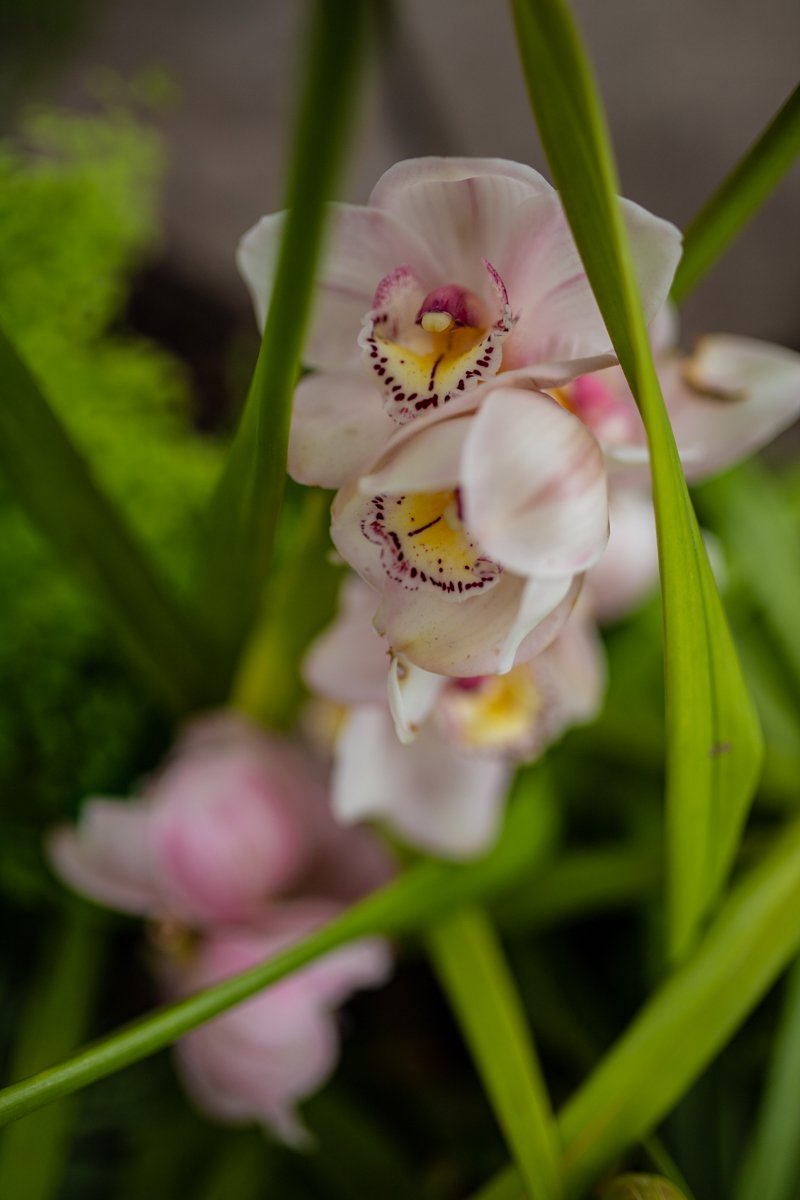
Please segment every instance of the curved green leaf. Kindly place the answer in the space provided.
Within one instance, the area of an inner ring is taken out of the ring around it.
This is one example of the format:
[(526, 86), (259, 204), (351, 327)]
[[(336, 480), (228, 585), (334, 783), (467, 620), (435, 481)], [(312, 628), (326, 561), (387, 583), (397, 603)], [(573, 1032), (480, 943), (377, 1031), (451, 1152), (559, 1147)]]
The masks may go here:
[(542, 139), (585, 268), (624, 371), (641, 410), (649, 441), (658, 532), (666, 650), (668, 899), (670, 952), (675, 960), (687, 952), (726, 881), (760, 771), (762, 746), (757, 720), (745, 686), (689, 496), (653, 363), (629, 248), (616, 197), (618, 187), (608, 133), (590, 70), (564, 0), (512, 0), (525, 76)]
[(689, 225), (685, 233), (684, 253), (673, 283), (672, 297), (679, 304), (706, 273), (778, 184), (800, 153), (800, 86), (798, 86), (754, 144)]

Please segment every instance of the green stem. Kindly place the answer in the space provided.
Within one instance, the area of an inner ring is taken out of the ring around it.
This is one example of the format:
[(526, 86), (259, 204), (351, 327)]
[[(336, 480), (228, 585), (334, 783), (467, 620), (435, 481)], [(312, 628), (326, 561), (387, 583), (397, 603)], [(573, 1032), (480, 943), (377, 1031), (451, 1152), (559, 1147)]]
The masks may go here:
[(213, 626), (229, 651), (231, 667), (258, 612), (271, 561), (277, 523), (283, 495), (292, 394), (298, 376), (300, 357), (311, 310), (315, 274), (322, 244), (327, 200), (332, 196), (339, 173), (354, 98), (367, 9), (366, 0), (315, 0), (308, 68), (296, 121), (286, 197), (286, 216), (272, 292), (275, 302), (270, 304), (257, 361), (244, 412), (210, 508), (201, 570), (203, 602)]
[(676, 273), (672, 289), (672, 300), (678, 304), (684, 300), (779, 183), (800, 152), (800, 85), (792, 94), (750, 149), (688, 226), (685, 235), (683, 256)]
[(514, 981), (491, 923), (478, 908), (464, 908), (432, 928), (427, 935), (429, 953), (466, 1040), (499, 1123), (532, 1200), (555, 1200), (562, 1195), (559, 1167), (559, 1150), (549, 1097)]
[[(76, 906), (68, 912), (55, 937), (47, 939), (19, 1033), (11, 1069), (12, 1078), (24, 1077), (51, 1061), (71, 1052), (84, 1039), (94, 1006), (102, 961), (102, 938), (96, 922), (85, 908)], [(76, 1112), (75, 1102), (62, 1102), (31, 1116), (4, 1132), (0, 1141), (0, 1196), (28, 1200), (47, 1200), (57, 1194), (63, 1172)]]

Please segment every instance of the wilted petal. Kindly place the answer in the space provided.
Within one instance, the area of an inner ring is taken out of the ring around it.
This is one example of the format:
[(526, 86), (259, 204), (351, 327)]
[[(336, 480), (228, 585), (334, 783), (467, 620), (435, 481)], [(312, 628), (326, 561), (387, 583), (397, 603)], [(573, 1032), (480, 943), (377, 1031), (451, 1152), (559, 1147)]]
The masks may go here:
[(288, 473), (299, 483), (326, 488), (338, 488), (365, 463), (373, 459), (396, 431), (397, 425), (386, 413), (371, 381), (361, 369), (312, 373), (301, 380), (295, 392), (288, 452)]
[(580, 573), (597, 561), (607, 541), (608, 527), (605, 465), (601, 449), (588, 428), (549, 397), (539, 393), (498, 387), (491, 390), (471, 423), (464, 447), (462, 479), (465, 523), (491, 557), (518, 574), (557, 577)]
[(388, 699), (398, 739), (406, 745), (415, 739), (422, 724), (430, 714), (446, 682), (444, 677), (424, 670), (398, 656), (393, 656), (388, 678)]
[(692, 480), (704, 478), (756, 451), (792, 424), (800, 413), (800, 355), (782, 347), (743, 337), (714, 335), (701, 338), (694, 354), (673, 367), (671, 375), (662, 381), (670, 416), (687, 475)]
[(68, 886), (103, 905), (126, 912), (149, 916), (159, 910), (159, 897), (152, 873), (149, 836), (150, 808), (146, 803), (93, 799), (85, 803), (77, 829), (61, 827), (50, 836), (47, 843), (48, 856), (55, 872)]
[[(504, 346), (504, 368), (526, 367), (541, 386), (555, 386), (586, 372), (613, 363), (616, 357), (558, 198), (539, 195), (520, 206), (507, 230), (509, 251), (494, 263), (505, 280), (518, 323)], [(621, 200), (622, 213), (629, 237), (646, 319), (650, 322), (664, 305), (681, 252), (681, 234), (674, 226), (629, 201)]]
[(501, 271), (495, 258), (506, 249), (508, 226), (514, 212), (522, 201), (539, 194), (554, 195), (553, 189), (539, 173), (527, 166), (499, 159), (440, 158), (428, 157), (398, 163), (384, 174), (372, 192), (370, 204), (397, 217), (403, 224), (419, 233), (437, 259), (440, 272), (438, 283), (457, 283), (488, 299), (487, 283), (482, 261), (485, 257)]
[[(307, 364), (321, 368), (341, 366), (356, 362), (360, 355), (357, 340), (363, 316), (372, 306), (373, 295), (378, 282), (400, 264), (410, 264), (431, 288), (438, 280), (435, 260), (414, 231), (406, 227), (391, 214), (375, 208), (336, 204), (330, 206), (330, 219), (325, 249), (323, 253), (310, 329), (303, 358)], [(241, 239), (236, 262), (251, 292), (259, 324), (263, 327), (272, 287), (285, 217), (282, 212), (264, 217)]]
[(367, 708), (354, 711), (345, 725), (337, 751), (334, 781), (334, 806), (343, 821), (379, 815), (411, 843), (431, 852), (454, 858), (470, 858), (488, 849), (498, 832), (505, 794), (510, 780), (510, 767), (500, 758), (463, 755), (436, 734), (430, 726), (425, 726), (413, 744), (404, 746), (397, 739), (391, 718), (385, 710)]
[(339, 612), (336, 619), (313, 643), (303, 663), (303, 677), (312, 690), (330, 699), (346, 704), (380, 703), (385, 699), (389, 654), (388, 648), (374, 628), (373, 617), (379, 601), (379, 595), (358, 577), (349, 575), (342, 587)]
[(608, 546), (600, 560), (589, 572), (586, 579), (586, 596), (596, 619), (602, 622), (618, 620), (639, 605), (658, 583), (658, 556), (654, 510), (650, 493), (643, 488), (612, 488), (610, 494), (610, 534)]

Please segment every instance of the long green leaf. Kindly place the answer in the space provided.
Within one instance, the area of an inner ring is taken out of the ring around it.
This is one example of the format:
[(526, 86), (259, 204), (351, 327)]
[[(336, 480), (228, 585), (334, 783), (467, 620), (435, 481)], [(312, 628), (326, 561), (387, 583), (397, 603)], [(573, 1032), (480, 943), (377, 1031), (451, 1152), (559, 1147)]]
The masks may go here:
[[(96, 921), (83, 906), (74, 905), (64, 915), (55, 937), (46, 939), (40, 965), (19, 1032), (11, 1069), (12, 1077), (18, 1078), (38, 1069), (53, 1059), (73, 1051), (84, 1038), (93, 1010), (100, 973), (103, 940)], [(28, 1200), (51, 1200), (59, 1191), (75, 1115), (74, 1101), (65, 1101), (28, 1117), (0, 1136), (0, 1196)]]
[(757, 1125), (735, 1191), (736, 1200), (796, 1200), (800, 1175), (800, 1106), (797, 1101), (797, 1089), (800, 1076), (800, 964), (795, 964), (788, 979), (782, 1018), (773, 1046), (770, 1067)]
[(515, 984), (494, 929), (480, 909), (465, 907), (430, 929), (427, 939), (430, 954), (446, 994), (460, 1024), (505, 1137), (532, 1200), (554, 1200), (562, 1194), (559, 1172), (559, 1150), (550, 1102)]
[(800, 153), (800, 85), (792, 94), (750, 149), (686, 229), (684, 253), (673, 283), (672, 299), (679, 304), (706, 273), (759, 207), (769, 196)]
[(625, 374), (642, 411), (650, 449), (658, 533), (666, 649), (668, 898), (670, 952), (675, 959), (686, 953), (726, 880), (760, 770), (762, 749), (757, 720), (745, 686), (689, 496), (654, 367), (630, 253), (616, 196), (618, 187), (609, 138), (590, 70), (564, 0), (512, 0), (523, 66), (540, 133), (584, 265)]
[(286, 196), (287, 217), (274, 279), (273, 296), (245, 409), (210, 509), (201, 570), (203, 601), (213, 627), (229, 649), (230, 668), (257, 614), (270, 564), (284, 486), (291, 400), (299, 369), (299, 361), (311, 307), (314, 277), (322, 242), (326, 202), (333, 194), (352, 108), (368, 0), (315, 0), (307, 73), (296, 122)]
[(510, 805), (503, 831), (495, 848), (485, 857), (465, 865), (423, 862), (389, 885), (348, 909), (332, 922), (269, 960), (167, 1008), (163, 1008), (88, 1048), (66, 1062), (0, 1092), (0, 1126), (160, 1050), (183, 1034), (341, 945), (367, 935), (404, 933), (421, 928), (467, 902), (496, 894), (520, 879), (539, 857), (543, 843), (550, 844), (550, 809), (536, 803), (537, 777), (534, 773), (525, 779), (525, 793)]
[[(656, 1126), (694, 1082), (800, 949), (800, 822), (795, 822), (776, 837), (774, 845), (755, 868), (736, 885), (698, 946), (669, 980), (663, 984), (557, 1117), (564, 1152), (562, 1162), (568, 1197), (582, 1197), (607, 1165)], [(522, 1185), (516, 1170), (507, 1168), (480, 1193), (481, 1200), (519, 1200)]]
[(88, 466), (46, 400), (35, 379), (4, 334), (0, 330), (0, 377), (4, 381), (0, 410), (0, 469), (34, 522), (101, 601), (143, 679), (172, 710), (181, 713), (220, 697), (220, 669), (208, 638), (161, 577), (120, 514), (100, 489)]

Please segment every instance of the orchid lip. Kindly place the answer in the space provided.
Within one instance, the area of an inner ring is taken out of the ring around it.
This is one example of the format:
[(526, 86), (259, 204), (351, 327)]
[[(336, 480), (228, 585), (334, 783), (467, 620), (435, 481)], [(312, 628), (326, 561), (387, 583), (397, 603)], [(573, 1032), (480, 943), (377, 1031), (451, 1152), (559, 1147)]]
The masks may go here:
[(462, 524), (457, 490), (442, 492), (393, 496), (382, 495), (374, 496), (361, 526), (364, 536), (381, 547), (381, 564), (388, 577), (409, 590), (429, 587), (448, 598), (458, 600), (492, 586), (502, 574), (502, 567), (484, 554)]
[(396, 268), (379, 283), (371, 309), (365, 316), (359, 341), (363, 356), (377, 378), (388, 414), (401, 424), (430, 409), (438, 408), (455, 396), (470, 391), (481, 382), (496, 375), (502, 364), (502, 344), (514, 325), (505, 284), (491, 264), (484, 260), (495, 302), (495, 315), (492, 319), (482, 299), (457, 284), (444, 285), (426, 293), (414, 270), (405, 264)]

